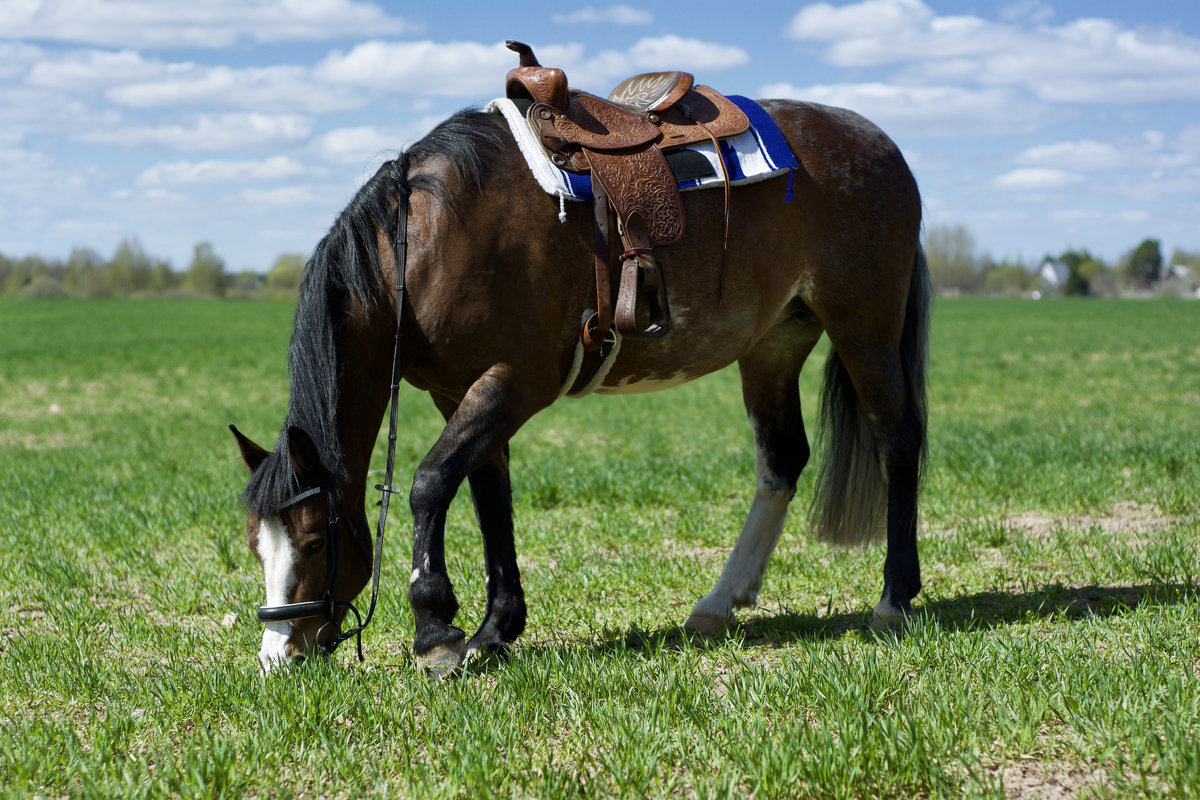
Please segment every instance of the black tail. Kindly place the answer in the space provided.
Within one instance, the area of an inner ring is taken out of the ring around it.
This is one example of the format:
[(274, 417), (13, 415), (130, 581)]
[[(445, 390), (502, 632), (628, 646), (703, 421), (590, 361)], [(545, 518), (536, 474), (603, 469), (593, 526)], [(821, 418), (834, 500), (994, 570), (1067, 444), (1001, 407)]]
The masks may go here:
[[(874, 438), (847, 371), (836, 351), (832, 349), (825, 365), (824, 384), (820, 407), (820, 427), (818, 449), (824, 453), (812, 504), (811, 527), (819, 538), (840, 545), (864, 544), (881, 537), (887, 530), (887, 480), (879, 460)], [(899, 355), (910, 404), (924, 432), (927, 418), (926, 381), (932, 289), (924, 249), (918, 248), (911, 278)], [(926, 436), (921, 436), (920, 466), (923, 471), (926, 456)]]

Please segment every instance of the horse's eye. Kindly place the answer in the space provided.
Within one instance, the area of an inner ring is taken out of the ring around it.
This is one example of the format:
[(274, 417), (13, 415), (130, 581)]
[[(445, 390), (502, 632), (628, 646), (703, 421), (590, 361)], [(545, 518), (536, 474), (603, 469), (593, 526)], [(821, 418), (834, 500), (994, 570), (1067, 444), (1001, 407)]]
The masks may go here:
[(325, 546), (325, 539), (317, 539), (305, 544), (303, 548), (306, 555), (314, 555), (320, 552)]

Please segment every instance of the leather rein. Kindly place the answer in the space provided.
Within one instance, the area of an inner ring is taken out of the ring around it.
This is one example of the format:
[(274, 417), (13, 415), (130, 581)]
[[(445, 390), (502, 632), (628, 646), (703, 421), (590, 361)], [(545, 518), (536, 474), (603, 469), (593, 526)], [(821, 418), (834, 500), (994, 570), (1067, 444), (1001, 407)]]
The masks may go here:
[[(384, 533), (391, 495), (400, 492), (392, 486), (398, 421), (398, 398), (400, 379), (400, 348), (402, 313), (406, 287), (407, 229), (407, 197), (401, 196), (398, 205), (397, 232), (395, 243), (396, 271), (396, 323), (391, 385), (388, 446), (384, 483), (375, 485), (375, 489), (381, 492), (380, 509), (373, 554), (370, 604), (365, 619), (351, 601), (336, 601), (335, 587), (340, 555), (340, 505), (332, 488), (319, 486), (306, 489), (285, 501), (276, 509), (277, 513), (319, 494), (325, 493), (328, 505), (328, 568), (323, 595), (320, 600), (261, 606), (257, 609), (257, 617), (261, 623), (287, 622), (320, 617), (327, 619), (316, 635), (318, 641), (325, 628), (332, 625), (337, 634), (329, 643), (318, 643), (317, 648), (329, 655), (344, 641), (355, 637), (359, 661), (364, 662), (361, 634), (370, 622), (376, 609), (379, 590)], [(336, 612), (341, 606), (354, 613), (357, 625), (349, 630), (340, 632)]]

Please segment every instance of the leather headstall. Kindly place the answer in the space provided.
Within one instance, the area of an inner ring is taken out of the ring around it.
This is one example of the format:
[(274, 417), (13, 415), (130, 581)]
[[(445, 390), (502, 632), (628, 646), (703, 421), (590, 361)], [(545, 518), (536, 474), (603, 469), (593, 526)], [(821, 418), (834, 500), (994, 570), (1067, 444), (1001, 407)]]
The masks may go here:
[(322, 492), (326, 493), (329, 512), (327, 527), (329, 553), (326, 582), (322, 598), (318, 600), (259, 607), (256, 616), (263, 623), (288, 622), (303, 619), (323, 617), (327, 620), (318, 631), (317, 640), (327, 626), (332, 625), (337, 632), (340, 627), (336, 618), (337, 609), (344, 607), (355, 615), (357, 625), (348, 631), (339, 631), (330, 642), (317, 644), (324, 653), (330, 654), (344, 641), (357, 637), (357, 652), (360, 663), (364, 661), (361, 634), (371, 621), (376, 608), (379, 590), (384, 533), (391, 495), (399, 491), (392, 486), (398, 423), (398, 400), (401, 360), (400, 350), (402, 314), (406, 290), (407, 223), (408, 216), (407, 199), (402, 196), (398, 202), (396, 238), (394, 244), (396, 263), (396, 280), (395, 299), (396, 321), (390, 401), (388, 450), (384, 483), (374, 487), (381, 492), (380, 511), (372, 557), (371, 599), (365, 619), (351, 601), (336, 601), (335, 587), (339, 562), (341, 512), (335, 490), (319, 486), (301, 491), (276, 508), (276, 514)]

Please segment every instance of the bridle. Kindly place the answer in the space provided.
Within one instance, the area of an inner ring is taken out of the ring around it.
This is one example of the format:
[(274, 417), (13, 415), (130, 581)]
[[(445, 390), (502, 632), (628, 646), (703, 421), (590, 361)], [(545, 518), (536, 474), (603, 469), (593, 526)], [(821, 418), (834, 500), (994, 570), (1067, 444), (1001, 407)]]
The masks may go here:
[[(365, 619), (351, 601), (336, 601), (335, 586), (339, 565), (341, 508), (333, 488), (322, 486), (307, 488), (287, 500), (274, 510), (277, 514), (311, 497), (325, 492), (328, 505), (327, 540), (327, 575), (322, 599), (317, 600), (258, 607), (257, 617), (261, 623), (291, 622), (297, 620), (324, 617), (325, 621), (315, 637), (318, 641), (323, 631), (331, 625), (338, 634), (328, 643), (317, 643), (317, 647), (326, 654), (331, 654), (342, 642), (356, 637), (359, 662), (364, 661), (361, 634), (370, 622), (376, 609), (380, 580), (384, 530), (388, 513), (390, 496), (399, 492), (392, 485), (398, 418), (398, 398), (400, 375), (400, 346), (402, 311), (406, 289), (407, 221), (407, 200), (402, 194), (398, 203), (397, 233), (394, 247), (396, 259), (396, 324), (391, 386), (388, 447), (384, 483), (374, 487), (381, 492), (380, 511), (373, 552), (371, 600)], [(341, 631), (336, 614), (342, 606), (354, 613), (357, 624), (351, 630)]]
[[(305, 619), (325, 617), (325, 621), (315, 637), (319, 641), (326, 628), (332, 625), (336, 633), (331, 642), (318, 644), (326, 653), (331, 653), (344, 641), (357, 635), (359, 658), (363, 659), (361, 644), (361, 632), (366, 623), (352, 602), (336, 600), (335, 587), (340, 559), (340, 531), (341, 513), (333, 490), (318, 486), (303, 491), (288, 499), (277, 508), (275, 513), (279, 513), (311, 497), (325, 492), (329, 510), (327, 525), (327, 574), (323, 593), (320, 600), (281, 604), (273, 606), (259, 606), (256, 617), (263, 623), (288, 622)], [(343, 606), (355, 615), (357, 624), (353, 629), (340, 633), (336, 613)], [(368, 613), (367, 622), (373, 612), (375, 597), (373, 593), (371, 608)]]

